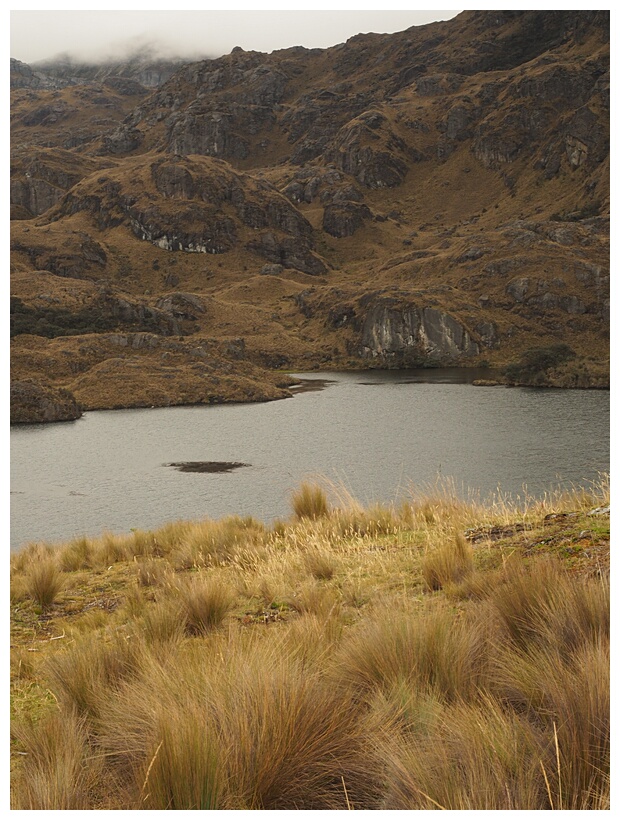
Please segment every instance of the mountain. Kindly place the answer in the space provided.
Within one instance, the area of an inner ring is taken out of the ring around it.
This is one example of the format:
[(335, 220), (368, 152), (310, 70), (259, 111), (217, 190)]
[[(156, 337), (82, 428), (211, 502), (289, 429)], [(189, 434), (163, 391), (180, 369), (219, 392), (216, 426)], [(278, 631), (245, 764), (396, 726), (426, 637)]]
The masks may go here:
[(180, 65), (160, 84), (149, 88), (135, 65), (73, 67), (46, 65), (41, 75), (58, 84), (46, 87), (33, 69), (12, 63), (12, 76), (36, 78), (12, 89), (11, 234), (12, 379), (17, 383), (13, 420), (34, 420), (32, 395), (72, 397), (83, 409), (282, 397), (290, 380), (278, 370), (488, 364), (535, 376), (536, 382), (585, 387), (609, 384), (609, 13), (604, 11), (483, 11), (389, 35), (363, 34), (330, 49), (291, 48), (267, 54), (236, 49), (225, 57)]

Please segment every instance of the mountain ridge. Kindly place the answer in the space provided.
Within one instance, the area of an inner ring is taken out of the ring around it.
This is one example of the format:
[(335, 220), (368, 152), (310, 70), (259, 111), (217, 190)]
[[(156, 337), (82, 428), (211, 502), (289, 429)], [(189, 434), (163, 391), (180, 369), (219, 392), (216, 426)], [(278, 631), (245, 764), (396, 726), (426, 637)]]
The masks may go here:
[[(29, 359), (28, 378), (54, 389), (69, 390), (87, 408), (114, 406), (127, 391), (109, 387), (83, 401), (76, 378), (48, 378), (54, 367), (36, 370), (34, 355), (73, 357), (84, 318), (73, 306), (61, 316), (68, 289), (78, 293), (88, 280), (131, 307), (102, 314), (122, 332), (135, 332), (136, 316), (180, 331), (185, 339), (223, 351), (233, 341), (237, 358), (213, 358), (214, 371), (246, 362), (273, 398), (273, 367), (295, 369), (487, 363), (505, 367), (530, 350), (568, 343), (574, 356), (560, 383), (596, 387), (608, 380), (609, 284), (609, 18), (606, 12), (537, 12), (465, 12), (452, 19), (389, 35), (361, 34), (330, 49), (289, 48), (266, 54), (235, 49), (223, 57), (185, 64), (153, 90), (119, 74), (56, 89), (18, 88), (12, 92), (12, 291), (19, 320), (12, 344), (15, 351), (12, 378), (24, 378), (23, 361)], [(203, 376), (202, 394), (189, 374), (178, 396), (168, 391), (155, 402), (205, 401), (214, 396), (212, 376)], [(174, 325), (188, 295), (210, 309)], [(51, 311), (44, 317), (31, 285), (39, 270)], [(179, 358), (177, 384), (192, 365)], [(153, 366), (157, 353), (143, 351)]]

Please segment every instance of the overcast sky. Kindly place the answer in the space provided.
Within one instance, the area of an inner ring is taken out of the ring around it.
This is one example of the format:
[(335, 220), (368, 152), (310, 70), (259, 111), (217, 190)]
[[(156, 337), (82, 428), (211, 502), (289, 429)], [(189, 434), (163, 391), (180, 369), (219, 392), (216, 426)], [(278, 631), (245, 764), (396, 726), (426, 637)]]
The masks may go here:
[[(267, 52), (296, 45), (311, 47), (328, 47), (345, 41), (359, 32), (389, 33), (438, 20), (446, 20), (456, 15), (458, 11), (422, 10), (354, 11), (307, 11), (286, 9), (279, 11), (208, 10), (158, 11), (84, 10), (84, 2), (78, 11), (11, 10), (10, 18), (10, 56), (29, 64), (67, 53), (78, 59), (97, 61), (110, 58), (124, 57), (144, 47), (154, 46), (160, 56), (215, 57), (228, 53), (236, 46), (249, 50)], [(66, 3), (65, 8), (74, 4)]]

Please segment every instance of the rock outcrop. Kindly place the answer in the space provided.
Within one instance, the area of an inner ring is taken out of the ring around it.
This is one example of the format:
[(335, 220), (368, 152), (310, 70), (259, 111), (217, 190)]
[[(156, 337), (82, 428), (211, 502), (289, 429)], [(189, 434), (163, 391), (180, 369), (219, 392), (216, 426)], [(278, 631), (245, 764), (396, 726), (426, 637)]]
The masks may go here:
[(451, 315), (433, 307), (421, 307), (410, 304), (405, 304), (394, 298), (382, 298), (369, 305), (361, 330), (361, 354), (387, 366), (418, 366), (432, 364), (454, 364), (465, 358), (476, 356), (480, 351), (480, 346), (465, 327)]
[(55, 421), (68, 421), (77, 419), (82, 415), (82, 411), (72, 393), (64, 389), (58, 389), (46, 384), (23, 380), (11, 381), (10, 388), (10, 423), (45, 423)]
[(246, 247), (271, 262), (315, 274), (326, 270), (326, 266), (313, 252), (313, 228), (297, 209), (269, 183), (238, 173), (222, 161), (202, 157), (146, 158), (134, 166), (131, 177), (112, 169), (101, 175), (95, 175), (73, 187), (50, 216), (53, 221), (85, 211), (100, 230), (122, 224), (130, 228), (136, 237), (165, 250), (207, 254), (224, 254), (243, 242)]

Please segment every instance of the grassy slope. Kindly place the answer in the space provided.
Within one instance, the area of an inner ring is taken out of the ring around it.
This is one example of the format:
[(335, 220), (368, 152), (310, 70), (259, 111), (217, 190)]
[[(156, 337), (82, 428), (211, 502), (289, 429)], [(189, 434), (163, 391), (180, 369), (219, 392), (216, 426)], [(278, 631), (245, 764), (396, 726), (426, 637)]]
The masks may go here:
[(363, 509), (349, 498), (327, 507), (323, 491), (304, 486), (293, 498), (294, 517), (268, 528), (250, 519), (172, 523), (155, 532), (77, 540), (59, 546), (32, 545), (12, 557), (11, 614), (12, 641), (13, 799), (14, 808), (232, 808), (236, 809), (609, 808), (609, 516), (589, 512), (609, 502), (606, 484), (589, 491), (551, 497), (519, 511), (500, 500), (488, 506), (458, 501), (445, 488), (396, 509)]

